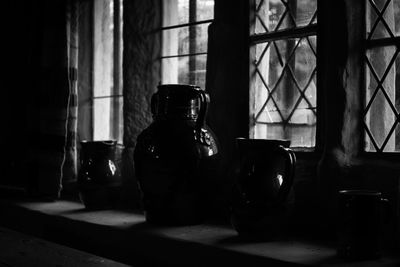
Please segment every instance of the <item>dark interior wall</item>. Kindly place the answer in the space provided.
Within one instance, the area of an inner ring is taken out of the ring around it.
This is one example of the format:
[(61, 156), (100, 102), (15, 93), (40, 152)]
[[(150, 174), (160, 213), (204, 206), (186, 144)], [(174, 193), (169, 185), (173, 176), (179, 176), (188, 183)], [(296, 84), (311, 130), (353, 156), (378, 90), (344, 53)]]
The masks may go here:
[(249, 133), (249, 98), (247, 89), (249, 84), (249, 52), (248, 54), (249, 18), (248, 9), (249, 1), (242, 1), (238, 0), (232, 1), (227, 6), (226, 1), (216, 0), (215, 3), (214, 20), (209, 29), (206, 90), (210, 95), (211, 101), (208, 118), (208, 124), (215, 133), (219, 141), (221, 152), (221, 183), (231, 184), (229, 173), (232, 169), (231, 166), (236, 147), (235, 146), (235, 137), (248, 137)]
[(1, 22), (3, 26), (4, 39), (3, 44), (2, 63), (4, 67), (2, 73), (2, 104), (0, 105), (3, 122), (3, 126), (0, 132), (0, 136), (2, 151), (1, 169), (2, 173), (0, 180), (2, 183), (24, 185), (25, 176), (24, 172), (28, 149), (27, 148), (29, 143), (38, 141), (33, 134), (36, 126), (34, 122), (38, 117), (38, 108), (35, 102), (37, 98), (36, 90), (38, 85), (37, 76), (39, 70), (37, 61), (38, 53), (37, 34), (40, 30), (39, 20), (40, 10), (38, 6), (29, 1), (23, 1), (19, 2), (12, 1), (5, 3), (4, 11), (5, 15), (1, 17)]
[(157, 31), (161, 26), (161, 22), (162, 0), (128, 0), (123, 2), (124, 7), (123, 18), (124, 22), (123, 27), (123, 78), (124, 110), (124, 165), (125, 188), (124, 198), (130, 207), (140, 207), (139, 194), (136, 178), (134, 174), (133, 153), (137, 138), (141, 131), (145, 129), (152, 121), (152, 116), (150, 107), (151, 97), (153, 93), (157, 90), (157, 86), (161, 81), (160, 57), (161, 55), (161, 34)]
[[(60, 154), (64, 144), (63, 129), (65, 122), (61, 120), (65, 115), (65, 111), (61, 108), (66, 106), (68, 95), (68, 81), (66, 57), (66, 1), (41, 1), (37, 2), (27, 1), (7, 2), (4, 9), (8, 16), (2, 16), (2, 21), (7, 39), (4, 43), (6, 47), (3, 54), (3, 64), (7, 66), (3, 74), (3, 102), (1, 106), (5, 122), (5, 130), (1, 132), (1, 140), (5, 158), (1, 161), (3, 173), (1, 183), (5, 184), (29, 187), (33, 184), (42, 184), (40, 173), (47, 172), (48, 168), (52, 163), (48, 164), (56, 153)], [(54, 179), (55, 183), (50, 186), (51, 183), (44, 181), (42, 190), (57, 190), (59, 183)], [(40, 159), (50, 158), (47, 162), (42, 163)]]

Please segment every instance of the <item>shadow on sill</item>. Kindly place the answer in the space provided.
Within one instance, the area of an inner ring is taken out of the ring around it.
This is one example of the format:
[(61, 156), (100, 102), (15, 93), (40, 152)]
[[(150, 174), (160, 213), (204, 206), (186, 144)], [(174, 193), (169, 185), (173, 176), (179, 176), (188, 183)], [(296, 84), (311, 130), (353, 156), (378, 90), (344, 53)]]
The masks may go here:
[(152, 226), (146, 223), (143, 215), (135, 211), (123, 210), (107, 210), (87, 211), (81, 203), (65, 200), (46, 202), (23, 198), (19, 195), (10, 194), (17, 197), (0, 199), (0, 224), (9, 228), (94, 254), (124, 263), (136, 266), (209, 266), (225, 265), (236, 266), (265, 266), (269, 264), (276, 266), (286, 265), (303, 266), (327, 265), (332, 266), (360, 266), (374, 266), (378, 265), (393, 266), (399, 266), (400, 260), (390, 257), (384, 257), (375, 261), (355, 262), (342, 261), (337, 256), (333, 245), (326, 242), (318, 242), (309, 238), (289, 235), (285, 237), (280, 237), (265, 241), (244, 239), (238, 236), (234, 230), (227, 225), (204, 224), (200, 225), (173, 227)]

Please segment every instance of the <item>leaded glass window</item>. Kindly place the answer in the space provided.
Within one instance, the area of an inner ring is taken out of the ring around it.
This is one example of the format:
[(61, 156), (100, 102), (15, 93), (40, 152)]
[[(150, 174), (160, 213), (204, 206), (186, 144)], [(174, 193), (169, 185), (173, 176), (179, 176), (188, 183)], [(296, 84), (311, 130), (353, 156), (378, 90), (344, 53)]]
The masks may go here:
[(317, 112), (316, 107), (317, 88), (316, 81), (316, 52), (317, 40), (316, 35), (317, 13), (317, 0), (254, 0), (253, 13), (251, 17), (250, 42), (251, 40), (250, 53), (252, 63), (250, 75), (250, 114), (251, 118), (250, 135), (253, 138), (282, 139), (290, 139), (292, 147), (314, 147), (315, 143)]
[(365, 89), (364, 98), (365, 102), (364, 109), (365, 149), (368, 152), (400, 152), (400, 58), (399, 54), (400, 50), (400, 0), (366, 0), (366, 40), (365, 63)]

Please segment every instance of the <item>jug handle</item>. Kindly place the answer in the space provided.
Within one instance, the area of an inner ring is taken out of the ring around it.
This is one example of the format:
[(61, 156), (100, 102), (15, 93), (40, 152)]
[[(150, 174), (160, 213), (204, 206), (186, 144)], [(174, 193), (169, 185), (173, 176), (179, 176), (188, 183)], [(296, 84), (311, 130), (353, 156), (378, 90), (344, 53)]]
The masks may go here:
[(282, 203), (286, 200), (288, 196), (293, 183), (294, 178), (295, 170), (296, 157), (294, 152), (289, 148), (286, 148), (282, 146), (279, 146), (279, 149), (283, 154), (285, 158), (285, 168), (286, 172), (279, 192), (278, 195), (278, 200), (281, 204)]
[(199, 89), (198, 92), (200, 100), (200, 109), (198, 117), (196, 123), (196, 128), (199, 132), (204, 127), (205, 123), (205, 121), (208, 109), (208, 106), (210, 102), (210, 98), (208, 94), (203, 90)]

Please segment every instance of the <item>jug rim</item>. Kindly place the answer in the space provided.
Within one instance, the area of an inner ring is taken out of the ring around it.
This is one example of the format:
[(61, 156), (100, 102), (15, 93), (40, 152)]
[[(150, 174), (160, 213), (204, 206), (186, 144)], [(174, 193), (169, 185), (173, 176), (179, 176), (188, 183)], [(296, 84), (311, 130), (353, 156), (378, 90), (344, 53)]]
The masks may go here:
[(282, 145), (286, 147), (289, 147), (291, 142), (289, 139), (263, 139), (259, 138), (255, 139), (250, 138), (238, 137), (236, 139), (237, 144), (238, 143), (257, 146), (268, 145), (277, 144)]
[(99, 144), (112, 146), (117, 144), (117, 141), (115, 140), (81, 140), (80, 142), (82, 145), (87, 144)]
[(159, 89), (167, 88), (170, 89), (185, 89), (189, 88), (197, 90), (201, 90), (201, 87), (197, 85), (191, 84), (185, 84), (181, 83), (183, 84), (160, 84), (156, 87)]

